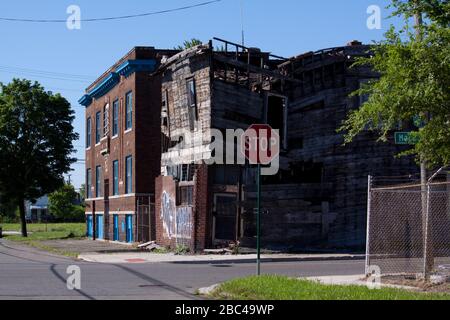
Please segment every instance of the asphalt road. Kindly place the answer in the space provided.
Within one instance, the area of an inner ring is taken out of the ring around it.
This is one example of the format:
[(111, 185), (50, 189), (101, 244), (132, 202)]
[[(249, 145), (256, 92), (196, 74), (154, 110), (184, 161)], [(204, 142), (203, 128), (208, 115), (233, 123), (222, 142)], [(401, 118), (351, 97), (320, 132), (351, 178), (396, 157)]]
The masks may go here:
[[(173, 300), (200, 299), (194, 294), (198, 288), (210, 286), (233, 278), (251, 275), (255, 272), (255, 265), (250, 263), (229, 265), (225, 264), (184, 264), (169, 263), (112, 265), (82, 262), (54, 255), (49, 253), (24, 246), (20, 246), (0, 239), (0, 300), (21, 299), (116, 299)], [(277, 274), (300, 277), (309, 276), (347, 275), (363, 274), (364, 269), (364, 261), (319, 261), (315, 262), (302, 262), (264, 263), (261, 271), (266, 274)], [(68, 290), (66, 285), (67, 273), (67, 266), (76, 265), (81, 268), (81, 290), (77, 291)]]

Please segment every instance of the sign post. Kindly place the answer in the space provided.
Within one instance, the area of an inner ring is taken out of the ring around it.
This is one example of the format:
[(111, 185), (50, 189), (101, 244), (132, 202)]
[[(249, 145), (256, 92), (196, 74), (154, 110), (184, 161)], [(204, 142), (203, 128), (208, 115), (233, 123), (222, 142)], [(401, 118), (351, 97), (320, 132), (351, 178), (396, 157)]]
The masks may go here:
[(261, 181), (261, 164), (258, 164), (257, 167), (257, 275), (260, 276), (261, 274), (261, 186), (262, 188)]
[(257, 165), (257, 175), (256, 179), (257, 189), (256, 226), (257, 232), (256, 246), (257, 252), (257, 275), (261, 276), (261, 232), (262, 212), (261, 208), (262, 188), (262, 165), (268, 165), (272, 163), (275, 158), (279, 156), (280, 138), (278, 132), (272, 129), (270, 125), (264, 124), (256, 124), (249, 127), (249, 128), (245, 133), (241, 146), (246, 158), (248, 159), (251, 165)]

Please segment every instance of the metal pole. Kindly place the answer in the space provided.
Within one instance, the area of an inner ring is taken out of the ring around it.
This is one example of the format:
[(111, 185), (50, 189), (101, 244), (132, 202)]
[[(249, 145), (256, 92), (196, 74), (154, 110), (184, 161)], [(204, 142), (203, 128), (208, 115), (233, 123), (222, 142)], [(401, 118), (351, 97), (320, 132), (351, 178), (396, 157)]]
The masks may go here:
[(261, 274), (261, 164), (258, 164), (257, 169), (257, 275), (260, 276)]
[(430, 254), (432, 249), (430, 244), (429, 241), (429, 219), (430, 199), (431, 187), (429, 184), (427, 187), (427, 199), (426, 210), (424, 220), (424, 279), (427, 281), (431, 280), (430, 279), (430, 274), (433, 268), (431, 262), (432, 260), (434, 264), (434, 260), (433, 258)]
[(370, 174), (368, 177), (368, 192), (367, 213), (367, 220), (366, 241), (366, 252), (365, 269), (366, 275), (370, 275), (369, 265), (370, 267), (370, 224), (371, 206), (371, 202), (372, 182), (372, 177)]

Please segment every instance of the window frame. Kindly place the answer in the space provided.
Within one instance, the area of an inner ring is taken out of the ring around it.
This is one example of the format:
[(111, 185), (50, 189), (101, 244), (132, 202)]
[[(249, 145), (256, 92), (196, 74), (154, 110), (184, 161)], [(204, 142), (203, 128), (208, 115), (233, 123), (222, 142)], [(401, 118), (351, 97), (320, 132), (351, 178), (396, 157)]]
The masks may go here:
[(125, 158), (125, 194), (130, 195), (128, 194), (132, 194), (133, 190), (133, 157), (130, 155)]
[(112, 133), (113, 137), (114, 137), (118, 136), (119, 130), (119, 101), (118, 99), (113, 102), (112, 114)]
[(86, 121), (86, 149), (88, 149), (91, 147), (92, 139), (92, 121), (91, 117), (88, 117)]
[(119, 194), (119, 162), (120, 161), (116, 160), (112, 162), (113, 171), (113, 191), (112, 189), (113, 196), (118, 196)]
[(90, 168), (86, 169), (86, 195), (87, 199), (91, 199), (92, 197), (92, 170), (93, 169)]
[(132, 130), (133, 126), (133, 92), (131, 91), (125, 94), (125, 130), (127, 131)]
[(186, 79), (186, 90), (187, 96), (188, 116), (190, 128), (191, 131), (194, 131), (195, 129), (196, 122), (198, 121), (198, 112), (197, 93), (196, 82), (194, 77), (193, 77)]
[(98, 198), (102, 197), (102, 186), (101, 182), (103, 173), (102, 171), (102, 167), (100, 166), (96, 166), (96, 170), (95, 185), (95, 190), (96, 198)]
[(96, 145), (100, 143), (102, 135), (101, 130), (101, 111), (99, 111), (96, 113), (95, 120), (95, 139)]
[(104, 107), (103, 110), (103, 131), (102, 136), (105, 137), (109, 134), (110, 117), (109, 116), (109, 109), (110, 107), (108, 102)]

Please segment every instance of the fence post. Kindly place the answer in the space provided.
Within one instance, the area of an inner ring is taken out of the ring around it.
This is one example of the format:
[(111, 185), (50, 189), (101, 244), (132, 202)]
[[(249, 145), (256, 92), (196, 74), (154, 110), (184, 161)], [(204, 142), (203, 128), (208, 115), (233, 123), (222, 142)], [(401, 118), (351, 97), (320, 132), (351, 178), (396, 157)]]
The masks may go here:
[(431, 237), (430, 232), (430, 208), (431, 188), (431, 184), (429, 181), (427, 184), (426, 203), (426, 207), (424, 221), (424, 245), (423, 243), (424, 249), (424, 279), (428, 282), (430, 279), (430, 275), (434, 268), (433, 244), (429, 242)]
[(370, 271), (370, 222), (371, 208), (371, 204), (372, 196), (371, 198), (372, 186), (372, 177), (370, 174), (368, 177), (368, 191), (367, 212), (367, 220), (366, 241), (366, 252), (365, 267), (365, 271), (366, 275), (369, 275)]

